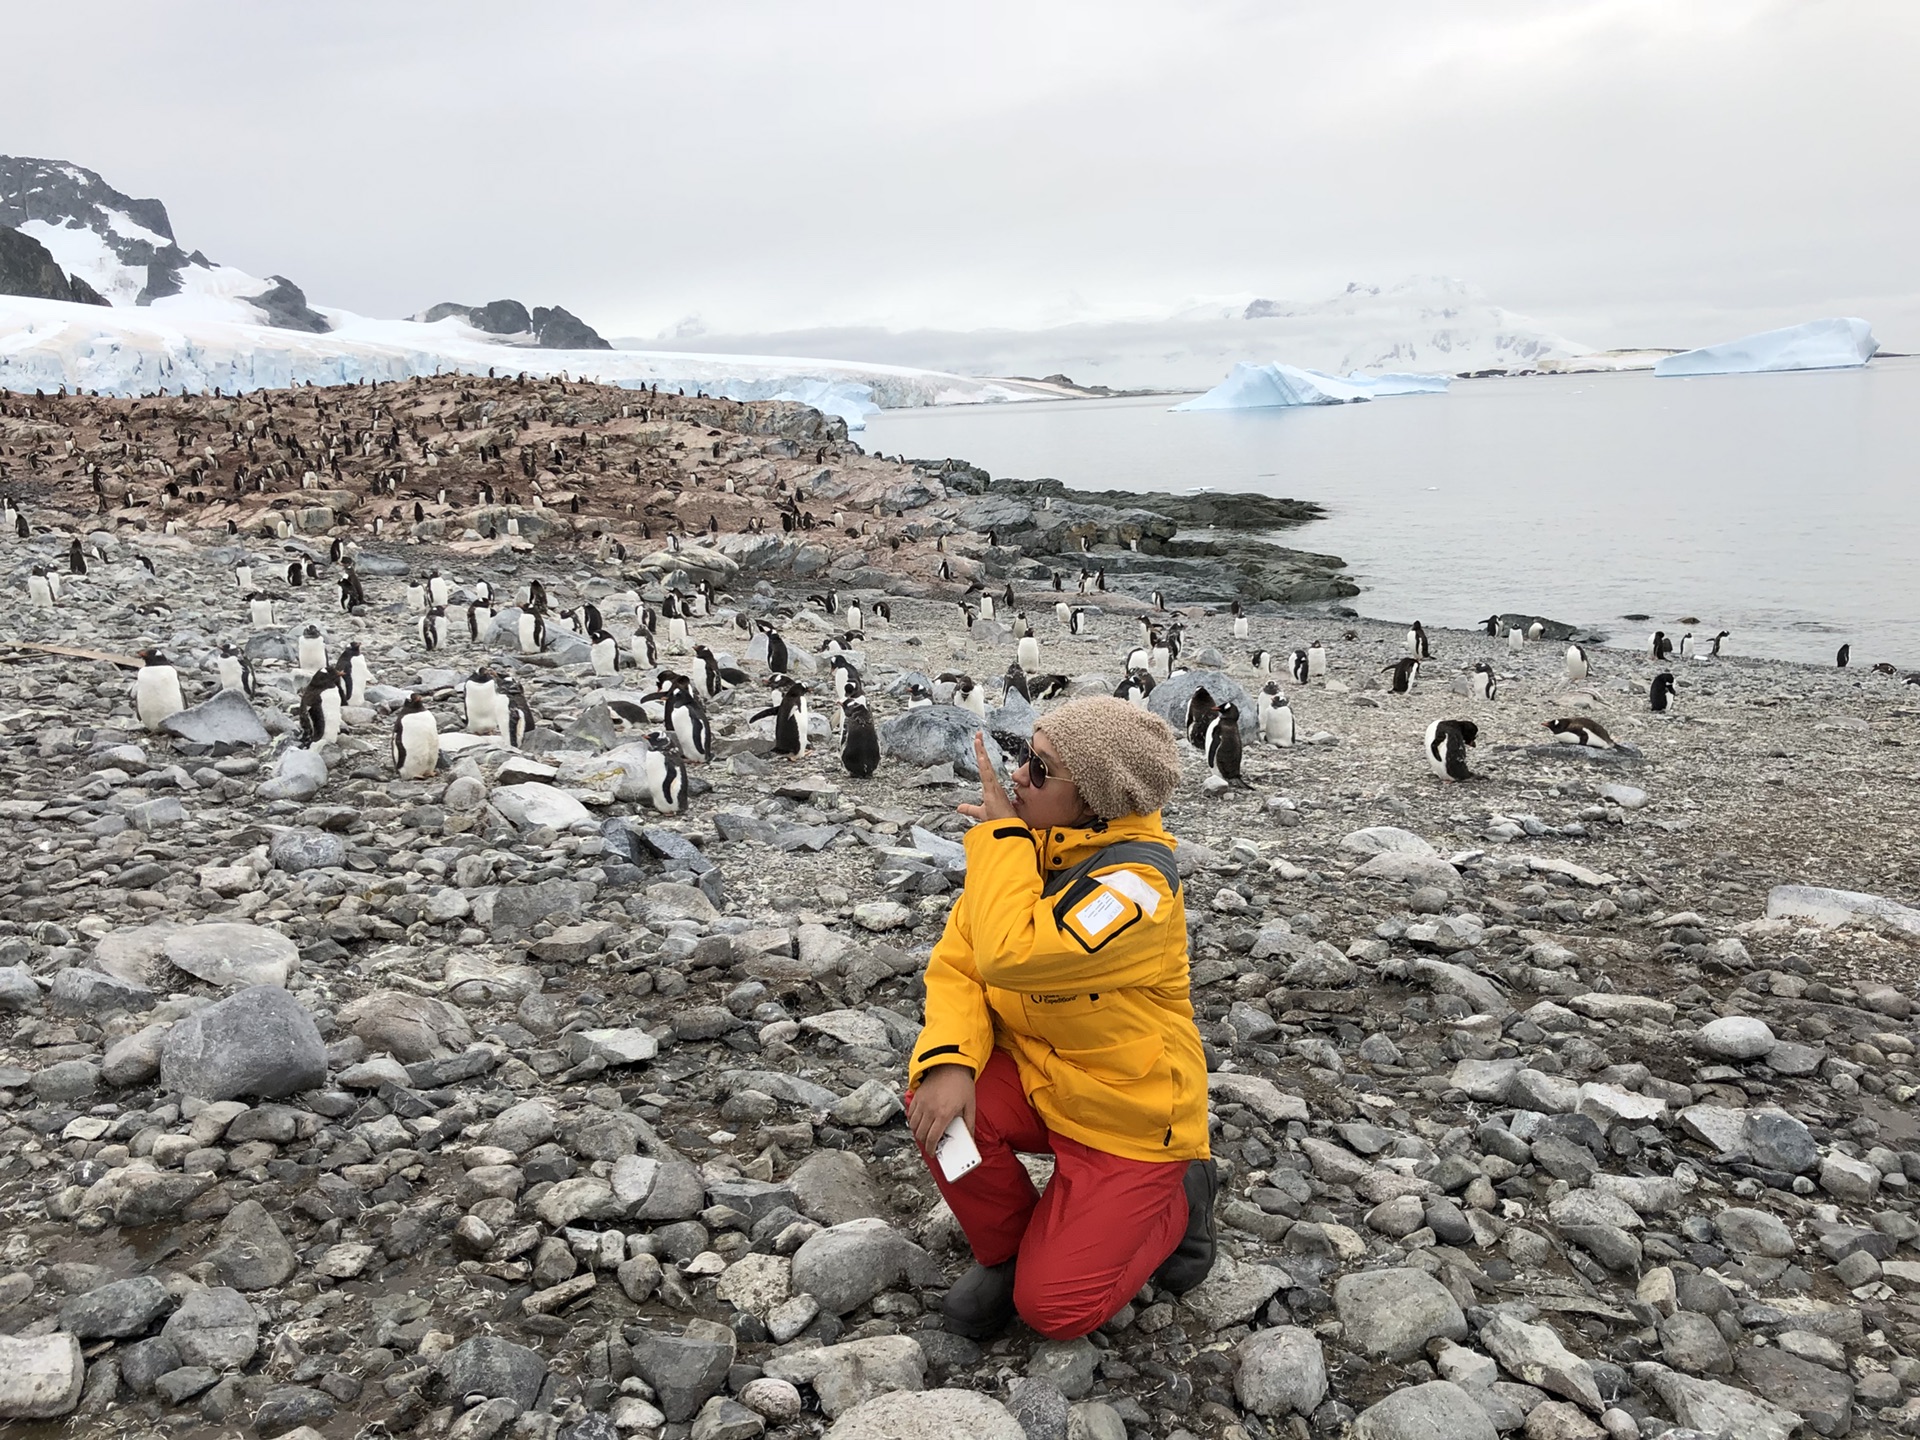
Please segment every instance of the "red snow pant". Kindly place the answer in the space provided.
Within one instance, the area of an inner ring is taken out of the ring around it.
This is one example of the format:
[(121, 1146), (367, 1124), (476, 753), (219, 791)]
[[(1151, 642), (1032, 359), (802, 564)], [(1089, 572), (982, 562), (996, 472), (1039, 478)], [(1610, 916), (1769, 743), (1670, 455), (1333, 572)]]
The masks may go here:
[[(1114, 1156), (1048, 1130), (1025, 1096), (1016, 1064), (1007, 1052), (996, 1049), (976, 1081), (976, 1118), (973, 1135), (983, 1162), (955, 1183), (946, 1180), (936, 1160), (922, 1151), (930, 1173), (962, 1228), (980, 1265), (995, 1266), (1017, 1256), (1015, 1303), (1019, 1314), (1033, 1329), (1051, 1340), (1067, 1340), (1093, 1332), (1127, 1304), (1182, 1239), (1189, 1214), (1183, 1187), (1188, 1161), (1148, 1162)], [(1052, 1153), (1057, 1164), (1043, 1196), (1037, 1191), (1015, 1152)]]

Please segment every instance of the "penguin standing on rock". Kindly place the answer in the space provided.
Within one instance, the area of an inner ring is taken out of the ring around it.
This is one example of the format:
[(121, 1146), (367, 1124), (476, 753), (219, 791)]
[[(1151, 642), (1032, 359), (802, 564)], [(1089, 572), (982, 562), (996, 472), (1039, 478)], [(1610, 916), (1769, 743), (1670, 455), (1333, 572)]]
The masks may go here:
[(1429, 660), (1431, 656), (1428, 638), (1421, 621), (1415, 620), (1407, 633), (1406, 642), (1408, 655), (1417, 660)]
[(418, 624), (419, 637), (425, 650), (434, 651), (445, 647), (447, 636), (447, 621), (444, 608), (437, 605), (429, 607), (420, 617)]
[(1220, 705), (1209, 729), (1205, 753), (1209, 771), (1221, 780), (1233, 785), (1245, 785), (1242, 775), (1242, 741), (1239, 728), (1239, 712), (1236, 704), (1230, 702)]
[(467, 606), (467, 621), (470, 640), (475, 644), (481, 644), (491, 626), (493, 619), (493, 612), (485, 600), (474, 600)]
[(1465, 755), (1466, 748), (1476, 746), (1478, 729), (1473, 721), (1442, 719), (1431, 723), (1426, 731), (1425, 752), (1430, 767), (1443, 781), (1456, 782), (1470, 778)]
[(298, 670), (307, 675), (327, 668), (326, 648), (324, 639), (317, 625), (308, 624), (297, 641)]
[(1730, 632), (1723, 630), (1711, 639), (1707, 654), (1709, 658), (1718, 658), (1721, 653), (1721, 646), (1723, 641), (1730, 637)]
[(849, 775), (862, 779), (871, 777), (877, 769), (880, 758), (880, 747), (874, 722), (866, 699), (862, 696), (851, 696), (844, 703), (844, 729), (841, 751), (843, 765)]
[(498, 683), (503, 696), (504, 710), (504, 733), (510, 746), (517, 750), (525, 736), (538, 722), (521, 685), (510, 677), (501, 677)]
[(56, 593), (53, 579), (44, 566), (36, 564), (31, 569), (28, 579), (29, 603), (36, 608), (53, 608), (56, 601)]
[(766, 658), (769, 672), (776, 675), (786, 673), (789, 667), (790, 659), (788, 647), (784, 639), (769, 621), (762, 620), (757, 622), (758, 627), (766, 638)]
[(1849, 643), (1843, 643), (1838, 649), (1835, 662), (1837, 668), (1844, 669), (1849, 666), (1851, 648)]
[(1279, 748), (1291, 748), (1295, 742), (1295, 717), (1278, 683), (1270, 680), (1261, 692), (1258, 716), (1258, 728), (1262, 741)]
[(974, 714), (983, 721), (986, 717), (985, 690), (970, 675), (947, 672), (938, 677), (941, 682), (951, 684), (953, 688), (951, 703)]
[(808, 692), (805, 685), (795, 682), (784, 687), (777, 705), (761, 711), (750, 717), (749, 724), (770, 717), (774, 720), (774, 753), (796, 760), (804, 756), (809, 744), (810, 715), (806, 700)]
[(536, 653), (545, 649), (546, 641), (546, 623), (544, 610), (528, 608), (522, 610), (518, 618), (517, 635), (520, 650), (524, 653)]
[(1189, 744), (1204, 755), (1207, 750), (1210, 730), (1219, 713), (1220, 706), (1204, 687), (1197, 687), (1189, 697), (1185, 718), (1185, 732)]
[(472, 673), (464, 683), (463, 694), (466, 734), (477, 735), (505, 733), (505, 712), (497, 675), (490, 667), (482, 666)]
[(1272, 672), (1273, 664), (1273, 653), (1263, 648), (1250, 653), (1249, 663), (1256, 673), (1264, 675)]
[(1695, 658), (1695, 647), (1693, 633), (1689, 631), (1683, 634), (1679, 643), (1679, 659), (1683, 661), (1689, 661)]
[(1650, 660), (1656, 663), (1664, 662), (1672, 655), (1673, 644), (1664, 631), (1657, 631), (1649, 638)]
[(1327, 672), (1328, 655), (1324, 643), (1316, 639), (1307, 648), (1306, 652), (1308, 679), (1323, 678)]
[(1418, 675), (1421, 662), (1411, 657), (1405, 657), (1382, 669), (1391, 672), (1390, 691), (1397, 694), (1405, 694), (1409, 692)]
[(1470, 689), (1475, 698), (1485, 701), (1491, 701), (1497, 698), (1498, 690), (1497, 681), (1491, 665), (1484, 660), (1475, 663), (1469, 678)]
[(321, 670), (310, 676), (298, 700), (303, 744), (307, 748), (330, 743), (338, 738), (341, 726), (341, 697), (337, 678), (331, 671)]
[(1232, 632), (1235, 639), (1247, 639), (1250, 633), (1250, 623), (1248, 617), (1244, 614), (1241, 602), (1235, 599), (1231, 607), (1233, 618)]
[(1674, 676), (1669, 672), (1661, 672), (1654, 677), (1648, 693), (1650, 709), (1654, 712), (1664, 712), (1668, 709), (1676, 688)]
[(365, 706), (369, 704), (368, 693), (372, 678), (370, 666), (363, 653), (359, 641), (349, 643), (336, 662), (336, 672), (341, 678), (344, 704), (351, 706)]
[(275, 625), (273, 597), (263, 592), (255, 591), (248, 596), (250, 619), (255, 629), (270, 629)]
[(1115, 690), (1115, 697), (1143, 709), (1147, 708), (1148, 699), (1154, 687), (1153, 677), (1144, 669), (1136, 667), (1130, 669)]
[(439, 737), (436, 720), (419, 693), (409, 696), (395, 721), (392, 737), (393, 763), (400, 778), (413, 780), (429, 778), (437, 769), (439, 754)]
[(1487, 637), (1497, 639), (1499, 635), (1500, 616), (1496, 614), (1488, 617), (1482, 624)]
[(157, 648), (140, 651), (142, 666), (136, 674), (132, 694), (136, 716), (145, 729), (157, 732), (165, 719), (185, 709), (178, 671)]
[(216, 671), (219, 676), (221, 689), (234, 691), (242, 694), (250, 699), (254, 694), (254, 682), (250, 665), (244, 653), (236, 650), (230, 642), (223, 642), (219, 656), (216, 661)]
[(1568, 684), (1576, 685), (1584, 682), (1589, 672), (1589, 661), (1584, 648), (1577, 644), (1569, 644), (1564, 657), (1565, 674)]
[(642, 780), (647, 792), (647, 798), (657, 812), (670, 815), (686, 813), (689, 799), (688, 771), (671, 738), (658, 732), (648, 735), (643, 760)]
[(1303, 685), (1308, 683), (1310, 675), (1308, 652), (1304, 649), (1295, 649), (1289, 657), (1289, 673), (1296, 684)]
[(1015, 695), (1030, 703), (1032, 698), (1027, 675), (1020, 663), (1016, 661), (1009, 666), (1003, 678), (1005, 697), (1008, 702)]
[(1031, 625), (1022, 618), (1022, 622), (1025, 626), (1025, 632), (1019, 640), (1017, 648), (1017, 662), (1026, 671), (1037, 671), (1040, 664), (1040, 651), (1038, 639), (1033, 635)]
[(692, 691), (690, 682), (683, 677), (665, 692), (664, 722), (674, 737), (684, 760), (707, 762), (712, 758), (711, 728), (704, 706)]
[(595, 627), (589, 634), (590, 646), (590, 658), (594, 673), (600, 676), (612, 676), (616, 673), (618, 664), (618, 645), (614, 637), (603, 629)]
[(1507, 635), (1507, 642), (1510, 653), (1518, 653), (1524, 648), (1525, 638), (1523, 630), (1517, 626), (1509, 628)]

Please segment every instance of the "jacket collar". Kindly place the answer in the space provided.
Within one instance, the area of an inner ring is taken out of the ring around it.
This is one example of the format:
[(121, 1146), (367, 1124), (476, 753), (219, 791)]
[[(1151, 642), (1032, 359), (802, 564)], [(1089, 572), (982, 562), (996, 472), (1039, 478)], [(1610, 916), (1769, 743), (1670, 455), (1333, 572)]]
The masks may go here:
[(1119, 841), (1155, 841), (1171, 847), (1176, 844), (1174, 837), (1165, 830), (1159, 810), (1146, 815), (1131, 815), (1082, 827), (1070, 826), (1034, 830), (1039, 868), (1043, 876), (1072, 867), (1097, 851)]

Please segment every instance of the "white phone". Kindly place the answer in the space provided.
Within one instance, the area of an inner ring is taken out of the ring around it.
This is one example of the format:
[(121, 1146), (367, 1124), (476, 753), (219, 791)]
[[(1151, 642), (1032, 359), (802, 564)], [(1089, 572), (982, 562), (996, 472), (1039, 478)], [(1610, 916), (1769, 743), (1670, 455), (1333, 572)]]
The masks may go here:
[(957, 1181), (980, 1165), (982, 1158), (962, 1116), (957, 1114), (936, 1145), (935, 1155), (939, 1162), (944, 1176), (950, 1182)]

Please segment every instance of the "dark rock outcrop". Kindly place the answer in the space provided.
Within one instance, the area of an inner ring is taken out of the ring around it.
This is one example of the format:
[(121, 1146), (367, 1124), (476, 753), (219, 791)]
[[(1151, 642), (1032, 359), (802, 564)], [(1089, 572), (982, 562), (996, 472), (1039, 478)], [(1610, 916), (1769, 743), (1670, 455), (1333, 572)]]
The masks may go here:
[(515, 299), (499, 299), (478, 307), (443, 301), (422, 312), (419, 319), (428, 324), (456, 316), (480, 331), (540, 348), (606, 350), (614, 348), (589, 325), (561, 307), (536, 307), (531, 310)]
[(542, 348), (565, 349), (610, 350), (614, 348), (590, 326), (561, 307), (537, 308), (532, 311), (531, 319)]
[(44, 245), (17, 230), (0, 226), (0, 294), (100, 305), (108, 303), (82, 279), (65, 275)]
[(309, 307), (303, 291), (285, 276), (269, 276), (272, 284), (268, 290), (248, 298), (248, 302), (263, 313), (267, 324), (280, 328), (294, 329), (315, 333), (326, 333), (332, 328), (326, 318)]

